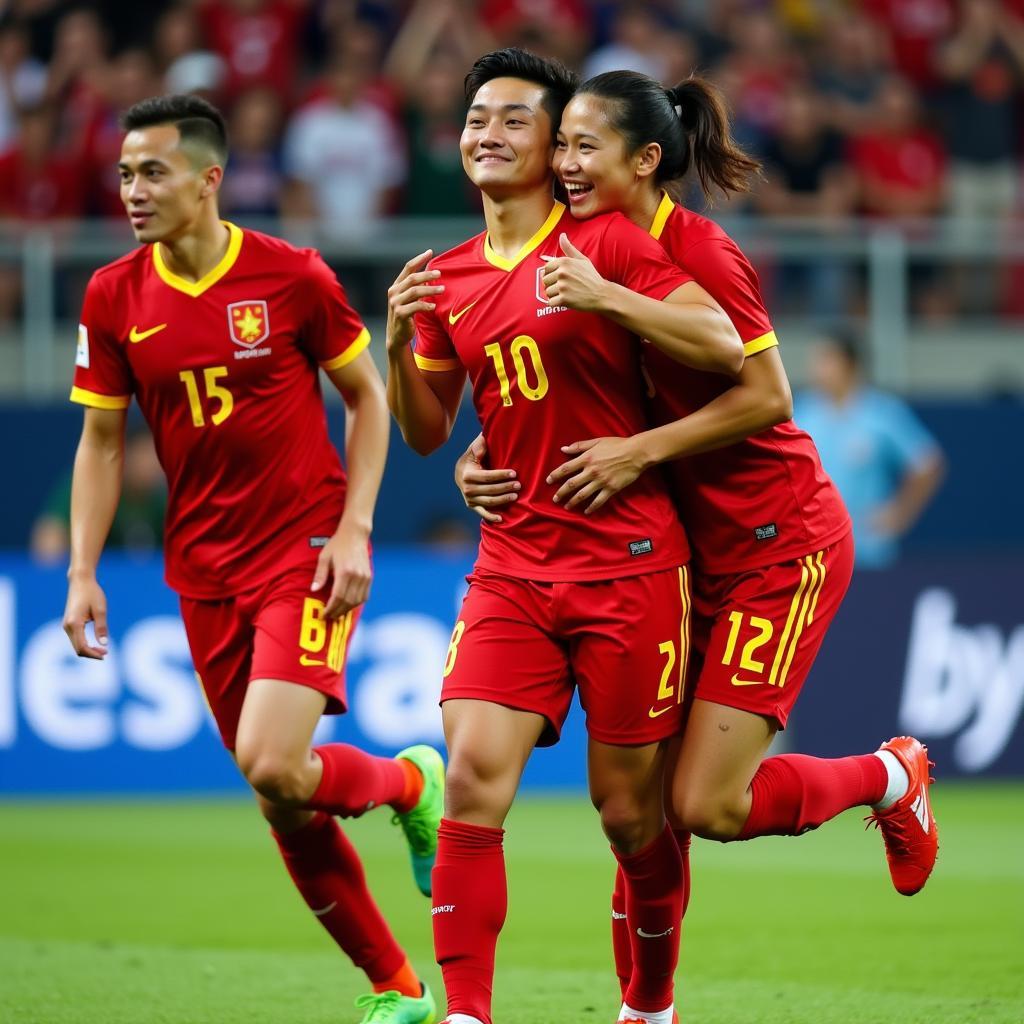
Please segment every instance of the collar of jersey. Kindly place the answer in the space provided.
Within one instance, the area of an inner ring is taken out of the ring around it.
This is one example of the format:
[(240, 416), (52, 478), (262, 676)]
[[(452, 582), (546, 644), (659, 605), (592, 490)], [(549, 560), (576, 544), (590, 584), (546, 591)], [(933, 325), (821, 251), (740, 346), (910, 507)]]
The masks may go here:
[(659, 241), (668, 219), (675, 207), (675, 203), (667, 192), (663, 192), (661, 201), (657, 210), (649, 232), (652, 237)]
[(514, 269), (548, 237), (560, 220), (562, 215), (566, 208), (564, 204), (556, 201), (546, 220), (539, 230), (527, 241), (513, 258), (509, 259), (496, 253), (491, 246), (488, 235), (485, 236), (484, 247), (484, 255), (488, 262), (497, 267), (506, 271), (510, 271)]
[(242, 230), (230, 222), (222, 221), (229, 231), (230, 236), (227, 250), (218, 264), (199, 280), (194, 282), (174, 274), (167, 266), (162, 256), (159, 243), (152, 246), (154, 268), (157, 274), (167, 285), (192, 297), (198, 297), (220, 280), (232, 267), (236, 261), (242, 246), (243, 236)]

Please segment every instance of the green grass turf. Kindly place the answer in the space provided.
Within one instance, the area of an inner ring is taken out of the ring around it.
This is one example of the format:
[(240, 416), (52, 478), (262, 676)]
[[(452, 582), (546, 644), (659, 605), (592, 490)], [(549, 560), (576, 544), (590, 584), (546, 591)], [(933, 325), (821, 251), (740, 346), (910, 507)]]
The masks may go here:
[[(351, 1001), (368, 987), (334, 948), (293, 892), (255, 809), (242, 802), (188, 802), (0, 805), (0, 1021), (10, 1024), (342, 1024), (359, 1020)], [(946, 786), (934, 792), (943, 840), (937, 871), (925, 891), (910, 900), (896, 895), (888, 880), (880, 839), (851, 812), (808, 836), (732, 845), (694, 844), (694, 896), (684, 932), (679, 998), (684, 1024), (859, 1024), (863, 1022), (1008, 1024), (1024, 1017), (1024, 786)], [(508, 821), (510, 912), (499, 949), (495, 1024), (613, 1022), (618, 1004), (608, 942), (608, 900), (613, 864), (592, 811), (582, 797), (522, 800)], [(348, 827), (365, 858), (379, 901), (439, 998), (442, 986), (431, 955), (428, 902), (414, 890), (399, 833), (378, 813)]]

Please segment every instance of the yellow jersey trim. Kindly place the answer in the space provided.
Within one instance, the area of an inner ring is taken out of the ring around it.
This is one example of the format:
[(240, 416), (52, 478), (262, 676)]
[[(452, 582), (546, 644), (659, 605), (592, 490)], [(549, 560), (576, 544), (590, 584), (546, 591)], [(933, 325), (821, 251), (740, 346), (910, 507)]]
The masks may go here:
[(659, 240), (663, 232), (668, 219), (675, 208), (675, 203), (667, 192), (663, 192), (661, 201), (657, 210), (649, 232), (655, 240)]
[(70, 394), (70, 400), (76, 403), (95, 408), (107, 410), (116, 410), (129, 408), (131, 396), (115, 396), (105, 395), (77, 387), (72, 387)]
[(364, 327), (346, 349), (337, 357), (320, 363), (321, 368), (329, 372), (344, 367), (353, 361), (370, 344), (371, 336), (369, 330)]
[(779, 345), (777, 337), (774, 331), (769, 331), (768, 333), (744, 343), (744, 356), (750, 356), (755, 355), (768, 349)]
[(160, 243), (154, 244), (152, 248), (154, 269), (163, 282), (171, 287), (194, 298), (199, 297), (228, 273), (236, 261), (240, 252), (244, 236), (242, 230), (232, 223), (223, 221), (230, 234), (229, 243), (226, 253), (214, 268), (198, 281), (189, 281), (175, 274), (167, 267), (161, 252)]
[(523, 245), (514, 258), (509, 259), (500, 255), (494, 251), (490, 244), (489, 235), (485, 235), (484, 246), (484, 255), (488, 262), (500, 269), (507, 271), (513, 270), (531, 253), (545, 241), (561, 218), (562, 214), (566, 208), (564, 204), (556, 201), (546, 220), (539, 230)]
[(440, 372), (458, 369), (462, 368), (462, 363), (457, 359), (433, 359), (414, 354), (414, 359), (417, 366), (420, 370), (435, 372)]

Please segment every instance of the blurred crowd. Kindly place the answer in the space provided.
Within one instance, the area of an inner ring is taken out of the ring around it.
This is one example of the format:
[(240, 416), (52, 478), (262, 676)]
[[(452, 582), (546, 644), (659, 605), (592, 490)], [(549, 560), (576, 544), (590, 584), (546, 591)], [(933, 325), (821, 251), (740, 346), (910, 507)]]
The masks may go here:
[[(462, 76), (477, 56), (499, 45), (515, 44), (558, 57), (587, 76), (612, 68), (634, 68), (671, 85), (696, 69), (719, 83), (732, 107), (737, 138), (765, 163), (764, 179), (742, 204), (730, 203), (728, 211), (805, 218), (824, 224), (855, 214), (876, 218), (917, 218), (943, 214), (1005, 224), (1020, 212), (1021, 99), (1024, 94), (1024, 0), (479, 0), (150, 0), (100, 0), (88, 6), (65, 0), (8, 0), (0, 24), (0, 218), (23, 220), (121, 216), (116, 170), (119, 111), (162, 90), (197, 92), (219, 104), (228, 116), (233, 151), (221, 207), (229, 217), (314, 217), (327, 233), (356, 237), (382, 215), (439, 216), (475, 213), (479, 201), (462, 174), (457, 143), (463, 120)], [(849, 280), (825, 259), (818, 265), (780, 266), (779, 274), (805, 278), (818, 313), (847, 309)], [(915, 286), (923, 302), (942, 302), (949, 285), (925, 268)]]

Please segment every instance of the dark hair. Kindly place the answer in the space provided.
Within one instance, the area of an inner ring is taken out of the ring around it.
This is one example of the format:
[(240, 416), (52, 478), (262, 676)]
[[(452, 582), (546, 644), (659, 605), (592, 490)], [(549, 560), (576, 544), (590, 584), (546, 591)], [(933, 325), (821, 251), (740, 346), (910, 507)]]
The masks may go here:
[(860, 333), (854, 327), (844, 324), (833, 324), (821, 331), (820, 336), (822, 343), (839, 354), (847, 364), (852, 371), (866, 373), (868, 360), (865, 342)]
[(581, 86), (578, 94), (589, 94), (615, 102), (611, 124), (624, 138), (629, 152), (633, 153), (650, 142), (658, 142), (662, 151), (661, 161), (655, 173), (655, 182), (661, 184), (683, 178), (691, 168), (695, 169), (705, 196), (710, 202), (714, 186), (726, 194), (750, 190), (749, 177), (759, 171), (760, 164), (732, 139), (727, 108), (720, 91), (706, 79), (693, 75), (668, 90), (648, 76), (632, 71), (612, 71), (595, 76)]
[(213, 154), (220, 165), (226, 165), (228, 154), (227, 133), (223, 117), (218, 109), (202, 98), (194, 95), (177, 94), (146, 98), (128, 109), (121, 117), (121, 125), (125, 132), (165, 124), (174, 124), (179, 132), (182, 148), (194, 150), (199, 149)]
[(486, 83), (496, 78), (507, 77), (521, 79), (542, 86), (544, 90), (543, 105), (552, 123), (552, 137), (557, 133), (563, 111), (579, 85), (579, 76), (557, 60), (542, 57), (520, 48), (510, 47), (488, 53), (476, 61), (464, 79), (466, 105), (472, 104), (478, 90)]

